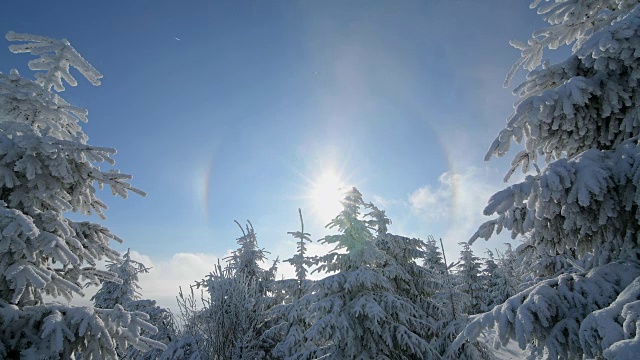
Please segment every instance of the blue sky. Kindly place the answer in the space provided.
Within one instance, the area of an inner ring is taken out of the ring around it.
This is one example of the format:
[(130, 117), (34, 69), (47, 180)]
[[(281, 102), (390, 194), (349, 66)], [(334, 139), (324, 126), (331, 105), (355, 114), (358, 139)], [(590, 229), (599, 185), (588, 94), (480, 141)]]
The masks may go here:
[[(509, 39), (525, 39), (543, 23), (524, 3), (505, 0), (361, 1), (136, 1), (13, 1), (6, 4), (0, 18), (3, 29), (69, 39), (76, 49), (104, 75), (103, 85), (94, 89), (85, 81), (63, 94), (72, 104), (90, 109), (90, 122), (83, 127), (93, 145), (117, 147), (117, 168), (134, 176), (133, 184), (150, 194), (145, 198), (116, 199), (104, 194), (110, 207), (105, 224), (126, 241), (118, 250), (130, 248), (157, 270), (142, 284), (147, 296), (176, 296), (156, 283), (170, 275), (185, 284), (205, 275), (211, 261), (234, 247), (239, 233), (233, 219), (253, 221), (261, 246), (284, 259), (295, 250), (286, 232), (298, 229), (297, 208), (301, 207), (313, 239), (326, 235), (321, 218), (312, 214), (307, 194), (311, 183), (328, 171), (340, 172), (346, 184), (358, 186), (367, 201), (377, 202), (394, 222), (390, 230), (404, 235), (444, 237), (450, 259), (458, 254), (457, 242), (467, 240), (484, 220), (481, 211), (489, 195), (500, 189), (509, 158), (482, 162), (483, 155), (511, 111), (513, 98), (501, 83), (519, 53), (508, 46)], [(29, 55), (0, 52), (0, 70), (18, 68), (24, 76)], [(473, 246), (478, 253), (500, 245), (505, 238)]]

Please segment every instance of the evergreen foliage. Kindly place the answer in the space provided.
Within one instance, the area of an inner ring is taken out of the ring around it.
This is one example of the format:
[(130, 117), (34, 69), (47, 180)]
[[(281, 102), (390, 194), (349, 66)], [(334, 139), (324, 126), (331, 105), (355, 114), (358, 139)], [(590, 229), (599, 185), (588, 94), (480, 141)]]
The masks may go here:
[(102, 75), (85, 60), (67, 41), (28, 34), (9, 32), (6, 39), (21, 43), (9, 46), (13, 53), (30, 53), (39, 57), (29, 62), (29, 68), (37, 72), (35, 82), (21, 76), (16, 69), (7, 74), (0, 75), (0, 225), (0, 357), (11, 359), (68, 359), (80, 352), (88, 359), (116, 358), (115, 345), (125, 347), (132, 346), (142, 350), (164, 346), (142, 334), (153, 334), (158, 330), (147, 322), (147, 314), (126, 311), (118, 304), (112, 309), (98, 309), (46, 302), (44, 295), (69, 301), (74, 295), (82, 295), (82, 287), (88, 283), (98, 285), (104, 280), (114, 279), (115, 274), (98, 270), (95, 265), (102, 259), (116, 261), (120, 255), (109, 247), (109, 240), (121, 241), (106, 228), (95, 223), (74, 221), (64, 215), (69, 212), (89, 215), (94, 213), (103, 218), (106, 204), (97, 198), (94, 185), (110, 187), (113, 194), (126, 198), (129, 192), (145, 195), (127, 182), (132, 178), (115, 170), (103, 171), (96, 164), (105, 162), (112, 165), (114, 149), (88, 145), (86, 136), (77, 122), (87, 122), (87, 111), (69, 104), (59, 95), (65, 88), (65, 82), (73, 87), (78, 84), (69, 71), (74, 68), (94, 85), (99, 85)]
[(311, 286), (312, 282), (307, 279), (308, 267), (313, 266), (313, 259), (306, 256), (306, 242), (311, 242), (310, 234), (304, 232), (304, 223), (301, 210), (299, 208), (299, 214), (301, 227), (301, 231), (291, 232), (287, 233), (298, 239), (297, 248), (297, 253), (291, 258), (284, 261), (291, 263), (295, 268), (296, 278), (295, 282), (285, 279), (278, 281), (276, 287), (281, 289), (284, 293), (284, 298), (282, 302), (269, 309), (268, 316), (270, 318), (271, 326), (265, 333), (264, 339), (269, 341), (273, 344), (273, 349), (269, 355), (275, 358), (287, 358), (293, 355), (290, 350), (294, 348), (296, 343), (303, 341), (304, 335), (308, 326), (308, 322), (305, 316), (305, 312), (301, 311), (300, 300), (303, 295), (307, 294)]
[(306, 242), (312, 243), (309, 233), (304, 233), (304, 222), (301, 209), (298, 209), (301, 226), (301, 231), (289, 232), (287, 233), (298, 240), (297, 245), (297, 253), (291, 258), (283, 261), (290, 263), (295, 269), (296, 276), (298, 281), (297, 285), (296, 294), (297, 298), (301, 297), (305, 290), (305, 285), (307, 278), (308, 268), (313, 265), (313, 261), (306, 256), (307, 248)]
[(104, 281), (101, 287), (91, 299), (97, 308), (112, 308), (117, 304), (127, 307), (129, 303), (140, 299), (140, 287), (138, 284), (138, 273), (148, 273), (149, 269), (143, 264), (130, 258), (130, 248), (122, 257), (121, 261), (111, 261), (107, 266), (107, 270), (117, 276), (117, 281)]
[[(315, 358), (340, 359), (348, 358), (357, 359), (383, 358), (398, 359), (439, 357), (428, 341), (433, 335), (433, 324), (423, 310), (400, 292), (396, 284), (402, 283), (410, 290), (413, 285), (411, 277), (393, 258), (376, 246), (376, 239), (365, 221), (361, 220), (361, 210), (365, 205), (359, 192), (354, 188), (346, 192), (342, 212), (326, 226), (340, 230), (340, 234), (327, 236), (321, 241), (335, 246), (333, 251), (319, 258), (317, 271), (325, 271), (335, 273), (313, 283), (309, 293), (301, 298), (298, 309), (309, 322), (303, 337), (297, 332), (294, 339), (288, 335), (281, 346), (283, 353), (292, 359), (311, 359)], [(380, 236), (387, 236), (382, 228), (378, 227)], [(380, 225), (386, 222), (375, 221)], [(393, 252), (398, 256), (402, 252)]]
[[(521, 348), (529, 347), (533, 356), (564, 359), (588, 357), (615, 359), (636, 357), (640, 335), (631, 324), (637, 317), (638, 297), (633, 297), (639, 263), (640, 199), (640, 159), (638, 111), (640, 103), (638, 83), (640, 76), (640, 5), (637, 1), (617, 0), (598, 1), (594, 0), (542, 2), (535, 0), (532, 5), (550, 26), (534, 33), (527, 43), (511, 42), (523, 52), (507, 80), (521, 64), (529, 71), (526, 80), (513, 91), (519, 97), (513, 114), (490, 148), (486, 157), (506, 155), (512, 140), (524, 144), (524, 149), (515, 155), (507, 179), (519, 166), (526, 173), (533, 164), (537, 171), (538, 155), (549, 165), (492, 196), (483, 213), (497, 216), (482, 225), (470, 241), (488, 237), (507, 228), (513, 237), (527, 235), (525, 246), (529, 248), (529, 256), (543, 273), (535, 274), (538, 282), (472, 322), (462, 338), (474, 338), (483, 326), (498, 325), (499, 344), (512, 339), (517, 340)], [(565, 44), (573, 44), (572, 54), (565, 60), (553, 65), (542, 61), (543, 50), (556, 48)]]
[(239, 225), (243, 235), (236, 240), (239, 246), (227, 259), (225, 267), (219, 263), (206, 278), (196, 283), (195, 287), (204, 290), (203, 301), (205, 306), (201, 309), (197, 308), (192, 289), (192, 296), (186, 299), (182, 293), (178, 300), (186, 324), (181, 339), (168, 346), (172, 355), (166, 355), (166, 359), (189, 359), (193, 358), (226, 359), (264, 358), (270, 350), (268, 340), (263, 335), (269, 326), (266, 312), (277, 302), (273, 296), (275, 275), (277, 270), (277, 260), (270, 269), (263, 269), (259, 264), (266, 260), (265, 250), (258, 247), (257, 237), (253, 227), (249, 221), (244, 229)]
[(480, 312), (483, 302), (483, 285), (481, 279), (481, 265), (480, 258), (474, 255), (469, 243), (460, 243), (462, 249), (457, 267), (458, 283), (457, 288), (464, 295), (464, 299), (462, 311), (468, 315), (472, 315)]

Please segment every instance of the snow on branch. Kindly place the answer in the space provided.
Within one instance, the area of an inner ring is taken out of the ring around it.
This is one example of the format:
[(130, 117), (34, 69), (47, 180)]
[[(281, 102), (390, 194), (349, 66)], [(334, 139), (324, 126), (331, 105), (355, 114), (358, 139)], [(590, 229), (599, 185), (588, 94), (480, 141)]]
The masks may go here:
[[(635, 321), (638, 315), (637, 309), (629, 307), (635, 305), (638, 295), (638, 278), (640, 274), (640, 265), (627, 263), (611, 263), (584, 274), (565, 274), (541, 282), (511, 297), (503, 304), (495, 307), (492, 311), (476, 316), (454, 342), (454, 347), (470, 339), (478, 339), (483, 329), (497, 327), (494, 347), (498, 349), (512, 340), (516, 341), (521, 349), (529, 349), (533, 355), (541, 355), (546, 352), (547, 358), (554, 359), (580, 358), (583, 354), (589, 358), (601, 358), (603, 352), (613, 344), (635, 338)], [(622, 324), (620, 320), (630, 319)]]
[(23, 53), (27, 52), (40, 58), (32, 60), (28, 63), (31, 70), (45, 72), (36, 74), (36, 82), (49, 91), (52, 87), (58, 92), (63, 92), (65, 89), (62, 79), (71, 86), (76, 86), (78, 81), (70, 74), (69, 70), (70, 66), (76, 68), (89, 82), (95, 86), (99, 86), (101, 84), (100, 80), (103, 76), (76, 51), (66, 39), (55, 39), (31, 34), (21, 33), (16, 33), (11, 31), (6, 34), (7, 40), (25, 42), (22, 44), (11, 45), (9, 48), (12, 53)]

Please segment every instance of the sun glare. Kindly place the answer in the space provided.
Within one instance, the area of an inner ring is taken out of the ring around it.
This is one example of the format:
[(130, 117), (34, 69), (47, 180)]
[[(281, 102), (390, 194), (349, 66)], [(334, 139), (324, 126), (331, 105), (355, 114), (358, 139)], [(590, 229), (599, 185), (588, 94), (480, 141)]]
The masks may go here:
[(308, 196), (310, 200), (312, 209), (315, 217), (322, 222), (327, 223), (341, 211), (342, 207), (340, 202), (343, 197), (344, 184), (338, 175), (332, 171), (327, 171), (322, 173), (319, 177), (312, 182)]

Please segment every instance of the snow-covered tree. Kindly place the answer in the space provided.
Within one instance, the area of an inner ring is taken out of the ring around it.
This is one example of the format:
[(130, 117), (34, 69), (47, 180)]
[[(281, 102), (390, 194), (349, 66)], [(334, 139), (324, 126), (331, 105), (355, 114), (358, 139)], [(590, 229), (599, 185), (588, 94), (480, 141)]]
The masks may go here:
[(205, 281), (206, 291), (208, 295), (207, 307), (198, 315), (200, 318), (194, 320), (199, 322), (206, 342), (206, 351), (211, 359), (231, 359), (260, 358), (264, 355), (259, 348), (260, 335), (258, 329), (265, 318), (266, 306), (262, 298), (262, 290), (260, 284), (243, 273), (236, 274), (219, 266), (214, 272), (210, 273)]
[(307, 279), (308, 268), (313, 265), (313, 260), (306, 256), (307, 248), (306, 242), (312, 242), (310, 238), (310, 234), (304, 232), (304, 221), (302, 215), (301, 209), (298, 209), (301, 226), (301, 231), (289, 232), (287, 233), (298, 240), (297, 245), (297, 251), (292, 258), (283, 261), (290, 263), (293, 267), (294, 265), (297, 280), (296, 297), (300, 298), (305, 291), (305, 286)]
[(475, 256), (469, 244), (464, 242), (459, 244), (463, 249), (461, 250), (456, 274), (459, 280), (457, 286), (460, 292), (464, 294), (464, 306), (462, 311), (470, 315), (475, 314), (481, 311), (484, 295), (483, 293), (484, 289), (481, 279), (481, 268), (482, 264), (479, 257)]
[[(208, 358), (207, 353), (209, 343), (207, 341), (204, 324), (206, 320), (203, 309), (199, 309), (198, 301), (194, 292), (194, 286), (190, 286), (190, 294), (185, 295), (180, 286), (179, 293), (176, 299), (180, 314), (181, 323), (175, 338), (169, 344), (159, 359), (166, 360), (203, 360)], [(204, 298), (204, 290), (201, 288), (201, 298)], [(222, 268), (219, 264), (217, 268)]]
[[(529, 346), (533, 354), (556, 358), (634, 358), (638, 353), (631, 350), (640, 343), (640, 333), (635, 330), (639, 299), (634, 293), (638, 283), (640, 216), (640, 146), (638, 142), (640, 106), (640, 3), (627, 0), (570, 0), (547, 2), (536, 0), (532, 4), (550, 25), (534, 33), (527, 43), (511, 42), (523, 53), (507, 80), (520, 65), (529, 71), (526, 80), (513, 91), (519, 96), (513, 114), (490, 148), (486, 157), (506, 155), (512, 140), (524, 144), (524, 149), (516, 154), (506, 178), (520, 166), (526, 173), (533, 164), (536, 172), (492, 196), (483, 213), (497, 216), (481, 226), (471, 240), (486, 238), (504, 229), (511, 231), (513, 237), (528, 234), (527, 244), (544, 260), (565, 261), (574, 267), (573, 273), (564, 273), (548, 278), (517, 294), (491, 312), (478, 317), (466, 330), (465, 337), (476, 337), (482, 327), (497, 323), (499, 342), (516, 339), (521, 347)], [(565, 60), (553, 65), (541, 60), (545, 49), (554, 49), (566, 44), (573, 44), (572, 54)], [(548, 165), (539, 171), (538, 156)]]
[[(435, 330), (436, 335), (432, 341), (433, 346), (438, 352), (442, 359), (456, 360), (461, 359), (475, 360), (480, 359), (491, 359), (491, 353), (487, 346), (482, 341), (466, 341), (457, 343), (453, 343), (457, 336), (469, 322), (468, 314), (470, 305), (470, 299), (469, 295), (461, 290), (467, 289), (462, 282), (463, 278), (456, 274), (452, 274), (452, 270), (461, 265), (461, 261), (454, 262), (444, 267), (444, 272), (441, 277), (442, 279), (442, 286), (436, 298), (440, 305), (441, 310), (438, 315)], [(431, 243), (434, 243), (433, 237), (430, 237)], [(446, 260), (442, 254), (443, 259), (446, 264)]]
[(425, 242), (425, 256), (423, 262), (423, 266), (436, 272), (437, 273), (442, 275), (446, 273), (447, 265), (444, 263), (443, 256), (440, 250), (440, 247), (433, 236), (429, 236)]
[(486, 251), (487, 257), (484, 262), (484, 267), (482, 271), (481, 278), (483, 285), (483, 302), (482, 311), (486, 311), (490, 310), (495, 306), (501, 304), (508, 298), (516, 294), (521, 281), (520, 270), (517, 266), (516, 259), (513, 257), (515, 252), (512, 249), (510, 244), (506, 243), (507, 249), (503, 252), (497, 250), (497, 256), (490, 250)]
[[(172, 313), (167, 309), (156, 305), (156, 301), (148, 299), (141, 299), (138, 274), (147, 273), (150, 269), (143, 264), (131, 258), (130, 248), (119, 261), (111, 261), (107, 266), (107, 270), (117, 275), (117, 281), (104, 281), (101, 287), (91, 299), (96, 308), (112, 308), (118, 304), (128, 311), (144, 313), (149, 316), (148, 322), (158, 329), (157, 333), (148, 337), (167, 346), (177, 334), (177, 328)], [(163, 349), (154, 349), (147, 351), (141, 351), (133, 347), (123, 348), (118, 347), (116, 351), (121, 358), (141, 360), (146, 359), (156, 359), (163, 353)]]
[(523, 265), (523, 257), (518, 254), (518, 250), (513, 250), (511, 243), (504, 243), (505, 247), (503, 250), (496, 250), (497, 252), (498, 263), (501, 269), (503, 276), (511, 280), (509, 284), (505, 285), (506, 291), (510, 296), (516, 293), (523, 279), (522, 278), (527, 269), (524, 267), (529, 265), (527, 263)]
[[(175, 329), (173, 325), (173, 319), (171, 314), (168, 310), (155, 305), (155, 301), (146, 299), (141, 301), (138, 273), (148, 273), (149, 269), (143, 264), (131, 258), (130, 248), (126, 253), (117, 261), (110, 261), (106, 269), (117, 276), (117, 281), (104, 281), (101, 287), (91, 299), (95, 307), (108, 309), (120, 304), (125, 310), (145, 313), (150, 317), (148, 322), (159, 329), (157, 333), (148, 337), (166, 345)], [(116, 347), (116, 351), (120, 357), (130, 359), (156, 359), (162, 352), (160, 348), (148, 351), (141, 351), (133, 347), (125, 348)]]
[(370, 219), (365, 221), (371, 229), (375, 231), (377, 235), (383, 235), (387, 233), (388, 227), (392, 222), (386, 215), (385, 211), (380, 209), (370, 202), (364, 206), (370, 211), (365, 216)]
[(101, 287), (91, 299), (97, 308), (112, 308), (117, 304), (126, 308), (130, 302), (140, 299), (140, 287), (138, 284), (138, 273), (148, 273), (149, 269), (143, 264), (132, 259), (130, 255), (130, 248), (123, 256), (121, 260), (115, 261), (111, 261), (107, 266), (107, 270), (117, 275), (117, 281), (104, 281)]
[(376, 247), (390, 257), (393, 262), (387, 265), (387, 271), (392, 270), (397, 273), (388, 279), (393, 282), (395, 290), (398, 294), (410, 300), (422, 309), (430, 320), (437, 319), (441, 310), (437, 302), (436, 295), (442, 288), (442, 275), (437, 268), (422, 267), (415, 261), (428, 257), (426, 250), (428, 246), (423, 240), (388, 233), (387, 225), (391, 224), (391, 220), (387, 218), (384, 210), (379, 210), (372, 202), (364, 205), (369, 211), (364, 217), (366, 223), (375, 234), (374, 243)]
[(303, 341), (304, 334), (308, 326), (308, 321), (305, 319), (299, 303), (302, 296), (308, 292), (312, 282), (307, 279), (308, 268), (313, 265), (313, 259), (306, 256), (307, 246), (306, 242), (311, 242), (310, 234), (304, 232), (304, 223), (301, 210), (298, 209), (300, 220), (301, 230), (287, 233), (298, 240), (297, 245), (297, 251), (292, 258), (285, 260), (294, 266), (296, 275), (296, 280), (284, 279), (277, 282), (276, 288), (280, 289), (285, 293), (283, 301), (272, 307), (268, 312), (269, 321), (271, 324), (270, 328), (266, 331), (263, 337), (265, 342), (270, 342), (272, 350), (269, 355), (278, 358), (283, 358), (290, 355), (286, 350), (292, 348), (295, 343)]
[(300, 359), (370, 359), (374, 358), (407, 359), (438, 358), (437, 354), (430, 344), (433, 327), (424, 311), (409, 299), (399, 294), (396, 284), (410, 277), (394, 259), (375, 245), (375, 237), (361, 217), (361, 208), (365, 205), (359, 192), (354, 188), (346, 192), (343, 202), (343, 211), (326, 226), (330, 228), (337, 228), (341, 234), (324, 237), (323, 243), (335, 245), (334, 250), (318, 259), (319, 268), (313, 271), (325, 271), (333, 274), (314, 282), (311, 291), (300, 300), (299, 310), (310, 323), (302, 339), (297, 333), (293, 342), (287, 336), (281, 349), (285, 358)]
[(266, 261), (266, 255), (267, 251), (258, 247), (257, 236), (252, 224), (248, 220), (244, 230), (236, 220), (236, 222), (243, 234), (237, 241), (239, 248), (233, 251), (231, 255), (226, 258), (228, 270), (230, 270), (235, 277), (240, 277), (245, 278), (249, 281), (256, 281), (264, 292), (267, 283), (275, 279), (277, 268), (278, 259), (275, 260), (272, 267), (268, 269), (263, 269), (259, 263)]
[(167, 345), (167, 349), (156, 359), (161, 360), (203, 360), (208, 359), (201, 354), (201, 350), (199, 349), (197, 340), (187, 333), (181, 332)]
[[(173, 315), (170, 310), (157, 305), (155, 300), (145, 299), (131, 301), (127, 305), (125, 310), (146, 313), (149, 317), (148, 322), (157, 328), (159, 332), (149, 337), (167, 346), (178, 338), (179, 331)], [(160, 349), (152, 349), (148, 351), (141, 351), (133, 347), (129, 347), (122, 358), (134, 360), (155, 360), (161, 357), (166, 350)]]
[(13, 53), (30, 53), (39, 57), (29, 62), (30, 69), (37, 71), (34, 81), (21, 76), (16, 69), (7, 74), (0, 74), (0, 252), (0, 357), (12, 359), (72, 358), (75, 353), (82, 352), (84, 359), (116, 358), (115, 346), (133, 346), (141, 350), (164, 346), (142, 335), (144, 331), (155, 334), (156, 328), (144, 321), (149, 317), (142, 313), (125, 311), (119, 304), (112, 309), (98, 309), (46, 302), (44, 295), (69, 301), (74, 295), (82, 295), (82, 287), (88, 283), (99, 285), (103, 279), (114, 279), (114, 274), (96, 269), (97, 261), (105, 258), (116, 262), (120, 254), (109, 247), (109, 240), (121, 241), (106, 228), (95, 223), (76, 221), (64, 216), (70, 211), (85, 215), (94, 213), (103, 218), (106, 204), (97, 198), (95, 186), (109, 186), (114, 194), (126, 198), (129, 192), (145, 195), (128, 183), (132, 176), (113, 171), (102, 171), (97, 164), (103, 162), (113, 164), (114, 149), (88, 145), (86, 136), (77, 122), (87, 122), (87, 111), (70, 104), (59, 95), (65, 88), (65, 82), (74, 87), (77, 83), (69, 68), (74, 68), (94, 85), (99, 85), (102, 75), (85, 60), (67, 41), (27, 34), (9, 32), (6, 39), (22, 43), (9, 46)]
[(273, 306), (275, 301), (272, 292), (277, 266), (277, 260), (270, 269), (263, 269), (260, 263), (266, 260), (265, 250), (258, 247), (257, 237), (252, 225), (250, 221), (244, 229), (238, 224), (243, 234), (237, 241), (239, 248), (232, 252), (224, 265), (218, 263), (210, 274), (203, 280), (196, 282), (195, 287), (204, 291), (203, 296), (204, 307), (200, 310), (196, 308), (193, 296), (189, 299), (181, 294), (179, 300), (186, 330), (180, 341), (169, 347), (174, 356), (185, 356), (181, 351), (187, 349), (191, 356), (213, 359), (230, 359), (263, 358), (268, 350), (263, 343), (263, 334), (270, 325), (265, 323), (267, 319), (267, 310)]

